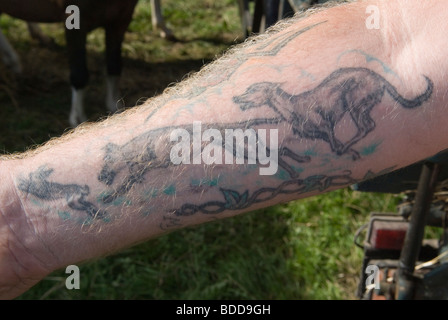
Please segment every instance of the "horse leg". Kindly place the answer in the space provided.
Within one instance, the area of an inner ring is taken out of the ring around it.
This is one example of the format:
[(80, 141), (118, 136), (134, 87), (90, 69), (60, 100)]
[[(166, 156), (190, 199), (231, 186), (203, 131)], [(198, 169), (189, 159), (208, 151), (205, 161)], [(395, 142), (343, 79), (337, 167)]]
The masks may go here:
[(22, 68), (19, 57), (7, 39), (1, 31), (0, 32), (0, 51), (1, 57), (6, 66), (15, 74), (19, 75), (22, 71)]
[(166, 27), (162, 13), (161, 7), (160, 0), (151, 0), (151, 6), (152, 18), (151, 16), (152, 24), (154, 30), (160, 30), (160, 36), (165, 39), (171, 40), (175, 40), (175, 37), (173, 33), (170, 29)]
[(265, 30), (265, 17), (264, 4), (264, 0), (254, 0), (255, 4), (253, 17), (252, 24), (252, 32), (255, 33), (263, 33)]
[(87, 120), (84, 111), (84, 93), (89, 77), (89, 73), (87, 68), (86, 45), (87, 33), (81, 29), (67, 29), (65, 30), (68, 53), (70, 69), (70, 81), (72, 89), (72, 101), (71, 110), (69, 118), (70, 125), (74, 127), (78, 125), (78, 124)]
[(279, 14), (280, 0), (264, 0), (263, 7), (264, 5), (265, 24), (264, 28), (267, 29), (271, 26), (275, 24), (279, 19)]
[(119, 85), (122, 69), (122, 44), (127, 26), (119, 23), (114, 24), (106, 27), (106, 52), (107, 74), (106, 83), (107, 87), (106, 98), (106, 105), (109, 111), (114, 112), (124, 106), (119, 105), (120, 97)]
[(238, 2), (240, 18), (242, 26), (243, 35), (245, 39), (250, 35), (250, 27), (252, 23), (251, 21), (252, 21), (251, 15), (249, 9), (249, 0), (238, 0)]
[(106, 103), (107, 109), (113, 112), (125, 106), (120, 103), (119, 83), (122, 70), (122, 45), (125, 34), (132, 19), (133, 13), (138, 0), (128, 0), (120, 15), (111, 22), (105, 26), (106, 36), (106, 54), (107, 74), (107, 78), (106, 82), (107, 86)]

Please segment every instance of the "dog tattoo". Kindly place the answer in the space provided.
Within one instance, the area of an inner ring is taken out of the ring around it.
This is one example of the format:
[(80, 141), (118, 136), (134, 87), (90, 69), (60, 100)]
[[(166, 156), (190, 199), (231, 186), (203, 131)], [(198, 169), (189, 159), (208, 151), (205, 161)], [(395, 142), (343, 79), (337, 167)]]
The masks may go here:
[[(294, 134), (302, 138), (315, 140), (319, 139), (329, 143), (331, 150), (338, 155), (350, 154), (355, 161), (360, 158), (359, 153), (351, 147), (362, 139), (375, 128), (376, 124), (370, 115), (371, 110), (381, 102), (386, 92), (404, 108), (416, 108), (429, 99), (433, 90), (433, 82), (425, 76), (427, 86), (423, 93), (411, 99), (407, 99), (400, 95), (394, 86), (380, 75), (370, 69), (362, 68), (342, 68), (332, 73), (315, 88), (297, 95), (291, 95), (280, 88), (280, 83), (262, 82), (251, 85), (242, 95), (234, 97), (233, 101), (239, 105), (242, 110), (266, 106), (274, 110), (282, 120), (290, 123)], [(347, 112), (357, 128), (356, 134), (348, 141), (344, 143), (337, 138), (334, 131), (335, 127)], [(306, 115), (310, 111), (319, 115), (319, 122), (315, 122)]]

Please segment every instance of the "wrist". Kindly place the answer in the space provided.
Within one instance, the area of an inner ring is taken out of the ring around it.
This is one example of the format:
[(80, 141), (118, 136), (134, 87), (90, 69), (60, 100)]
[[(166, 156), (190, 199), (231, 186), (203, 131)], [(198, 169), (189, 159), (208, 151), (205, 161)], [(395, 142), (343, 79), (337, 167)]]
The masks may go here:
[(53, 270), (55, 258), (40, 239), (38, 230), (42, 227), (39, 217), (30, 217), (27, 213), (17, 192), (13, 177), (14, 169), (21, 160), (2, 160), (0, 163), (0, 176), (2, 180), (0, 187), (0, 273), (2, 276), (0, 280), (0, 299), (11, 299), (21, 294), (34, 285)]

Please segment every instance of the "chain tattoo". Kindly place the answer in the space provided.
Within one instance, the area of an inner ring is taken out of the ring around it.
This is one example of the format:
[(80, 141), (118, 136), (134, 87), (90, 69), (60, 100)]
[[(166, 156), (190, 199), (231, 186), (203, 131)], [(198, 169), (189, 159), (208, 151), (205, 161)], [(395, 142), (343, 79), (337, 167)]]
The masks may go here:
[(304, 179), (294, 179), (286, 181), (275, 187), (264, 187), (256, 190), (249, 197), (249, 191), (247, 190), (242, 194), (235, 190), (219, 188), (225, 201), (210, 201), (199, 205), (189, 204), (185, 204), (179, 209), (174, 210), (175, 216), (189, 216), (199, 212), (206, 214), (215, 214), (220, 213), (226, 210), (242, 210), (250, 207), (251, 205), (268, 201), (282, 194), (294, 194), (298, 195), (315, 191), (324, 191), (331, 187), (344, 186), (354, 183), (355, 181), (351, 176), (351, 171), (347, 170), (343, 174), (330, 176), (322, 175), (316, 175), (308, 177)]

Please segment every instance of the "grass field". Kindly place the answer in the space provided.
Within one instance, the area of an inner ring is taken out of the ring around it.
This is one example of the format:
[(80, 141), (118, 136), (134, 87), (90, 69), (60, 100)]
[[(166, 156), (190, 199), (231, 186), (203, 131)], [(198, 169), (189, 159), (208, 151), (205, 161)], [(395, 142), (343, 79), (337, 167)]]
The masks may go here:
[[(108, 257), (80, 265), (81, 285), (80, 290), (66, 290), (65, 285), (66, 274), (63, 269), (52, 274), (19, 299), (353, 299), (360, 271), (362, 251), (353, 245), (353, 237), (357, 228), (367, 221), (369, 211), (394, 211), (397, 199), (391, 195), (366, 194), (344, 189), (335, 192), (250, 213), (237, 217), (182, 230), (145, 243)], [(198, 0), (181, 1), (169, 0), (163, 1), (165, 18), (180, 42), (170, 42), (159, 38), (150, 23), (149, 1), (140, 0), (124, 46), (125, 66), (122, 87), (126, 106), (131, 107), (160, 92), (171, 83), (179, 81), (188, 73), (196, 70), (242, 38), (236, 2), (229, 0), (224, 1)], [(0, 70), (0, 147), (4, 153), (21, 151), (60, 135), (67, 129), (70, 98), (62, 25), (43, 25), (45, 32), (55, 39), (57, 48), (41, 47), (29, 38), (24, 23), (5, 16), (0, 19), (0, 26), (20, 54), (24, 67), (24, 75), (16, 80), (1, 65)], [(89, 63), (91, 78), (87, 101), (89, 118), (94, 121), (106, 115), (104, 104), (103, 31), (96, 31), (89, 36)]]

